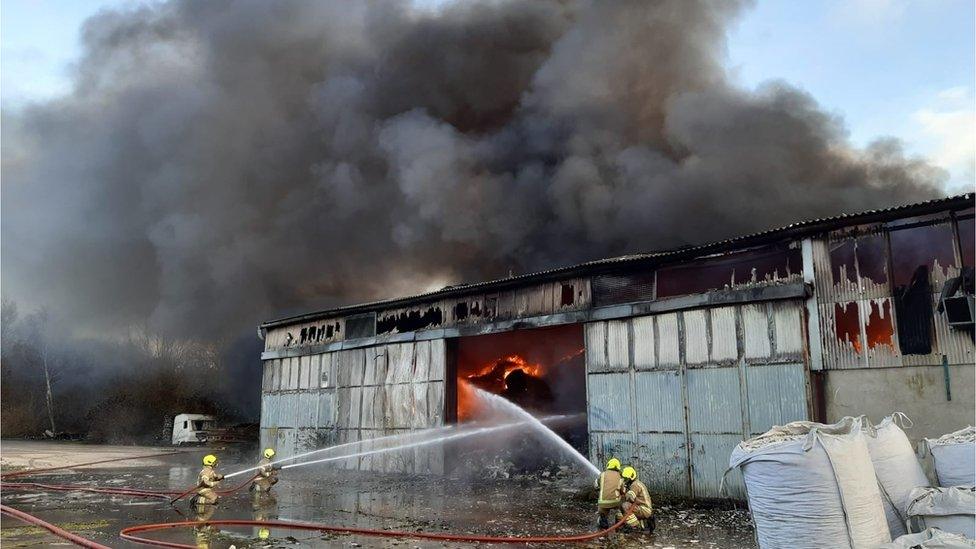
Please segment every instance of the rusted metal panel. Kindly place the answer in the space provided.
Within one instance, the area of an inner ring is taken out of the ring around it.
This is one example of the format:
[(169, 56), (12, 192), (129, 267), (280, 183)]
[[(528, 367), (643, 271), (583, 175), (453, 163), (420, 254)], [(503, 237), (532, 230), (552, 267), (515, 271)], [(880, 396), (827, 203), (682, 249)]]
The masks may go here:
[(738, 356), (737, 339), (736, 307), (720, 307), (709, 310), (711, 333), (711, 345), (710, 358), (711, 362), (719, 363), (735, 361)]
[(658, 344), (658, 365), (661, 367), (668, 367), (680, 365), (680, 336), (678, 326), (678, 313), (669, 313), (656, 316)]
[(684, 434), (662, 433), (639, 433), (637, 437), (638, 445), (636, 458), (634, 462), (642, 481), (654, 493), (682, 496), (690, 495), (689, 490), (687, 441)]
[(686, 371), (689, 428), (691, 432), (704, 433), (742, 433), (742, 406), (740, 394), (739, 369), (734, 367), (714, 368), (690, 369)]
[(788, 364), (752, 365), (745, 369), (747, 402), (750, 435), (757, 435), (765, 432), (775, 425), (781, 425), (793, 421), (809, 419), (806, 399), (801, 397), (806, 395), (807, 376), (802, 363)]
[(804, 349), (804, 343), (802, 313), (802, 306), (796, 302), (779, 302), (769, 304), (773, 316), (775, 347), (775, 353), (778, 359), (797, 359), (802, 356)]
[(637, 372), (635, 377), (636, 389), (636, 409), (637, 427), (639, 432), (668, 432), (683, 433), (685, 425), (684, 409), (681, 385), (681, 376), (678, 370)]
[(608, 369), (614, 371), (627, 370), (629, 367), (629, 321), (624, 321), (615, 320), (607, 322), (607, 347)]
[[(728, 468), (729, 458), (733, 450), (742, 439), (742, 434), (697, 434), (690, 434), (692, 462), (693, 462), (691, 480), (693, 494), (697, 497), (709, 497), (714, 498), (722, 496), (721, 486), (723, 477)], [(745, 487), (741, 475), (737, 470), (729, 473), (725, 481), (725, 497), (740, 499), (746, 499)]]
[(657, 365), (655, 349), (655, 324), (653, 316), (645, 316), (643, 317), (636, 317), (632, 319), (634, 365), (636, 370), (641, 370), (654, 369)]
[(589, 428), (591, 432), (601, 431), (626, 432), (632, 431), (630, 372), (617, 373), (595, 374), (589, 376), (587, 381)]
[(706, 310), (691, 310), (683, 312), (685, 348), (685, 359), (687, 364), (699, 364), (708, 362), (709, 356), (709, 347), (708, 340)]
[(607, 370), (606, 339), (606, 322), (593, 322), (585, 325), (585, 349), (587, 368), (587, 372), (601, 372)]
[(771, 347), (767, 304), (762, 303), (758, 304), (747, 304), (741, 306), (741, 317), (743, 336), (744, 357), (750, 361), (764, 361), (769, 359), (771, 355)]

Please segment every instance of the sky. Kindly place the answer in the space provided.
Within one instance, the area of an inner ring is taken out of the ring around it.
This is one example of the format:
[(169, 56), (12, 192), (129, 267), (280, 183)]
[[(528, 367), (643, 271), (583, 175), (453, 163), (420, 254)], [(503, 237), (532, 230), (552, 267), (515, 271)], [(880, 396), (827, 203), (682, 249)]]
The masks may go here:
[[(901, 140), (909, 154), (922, 156), (950, 173), (947, 193), (967, 192), (973, 188), (976, 141), (976, 96), (974, 92), (974, 2), (970, 0), (804, 0), (760, 0), (740, 21), (729, 36), (728, 69), (740, 85), (751, 90), (769, 80), (784, 80), (807, 91), (826, 109), (844, 119), (853, 143), (862, 146), (879, 137), (892, 136)], [(15, 109), (31, 102), (51, 99), (70, 91), (72, 67), (80, 54), (79, 33), (83, 21), (98, 10), (134, 4), (134, 0), (1, 0), (0, 5), (0, 101), (5, 109)], [(428, 6), (444, 0), (419, 0)]]

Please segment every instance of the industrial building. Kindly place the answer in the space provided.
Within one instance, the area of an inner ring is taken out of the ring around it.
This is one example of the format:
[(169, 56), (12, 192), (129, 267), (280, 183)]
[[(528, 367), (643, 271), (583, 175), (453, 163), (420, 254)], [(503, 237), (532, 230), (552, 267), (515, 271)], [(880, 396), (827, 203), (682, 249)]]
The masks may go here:
[[(911, 439), (939, 435), (973, 423), (974, 385), (971, 270), (974, 265), (974, 196), (967, 194), (922, 203), (813, 220), (701, 246), (612, 258), (487, 282), (449, 287), (426, 294), (340, 308), (266, 322), (259, 327), (265, 342), (261, 427), (262, 445), (278, 447), (280, 454), (470, 419), (461, 380), (526, 401), (527, 407), (562, 412), (586, 412), (582, 439), (572, 441), (597, 464), (612, 455), (635, 464), (652, 491), (699, 497), (745, 497), (741, 479), (730, 473), (724, 494), (719, 489), (733, 447), (743, 439), (792, 420), (834, 421), (845, 415), (866, 414), (875, 420), (898, 410), (914, 419)], [(417, 450), (348, 460), (343, 466), (377, 470), (439, 473), (445, 469), (443, 453)]]

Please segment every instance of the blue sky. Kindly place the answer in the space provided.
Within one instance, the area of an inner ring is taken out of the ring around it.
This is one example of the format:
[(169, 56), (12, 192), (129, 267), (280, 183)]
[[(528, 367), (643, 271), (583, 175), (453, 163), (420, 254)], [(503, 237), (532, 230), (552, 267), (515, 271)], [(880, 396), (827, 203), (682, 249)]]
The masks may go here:
[[(853, 143), (863, 146), (878, 136), (894, 136), (904, 140), (907, 150), (951, 171), (950, 193), (972, 189), (974, 177), (974, 118), (976, 114), (974, 59), (974, 2), (970, 0), (760, 0), (739, 22), (730, 33), (728, 66), (735, 82), (749, 90), (770, 79), (782, 79), (811, 93), (828, 111), (845, 118)], [(102, 8), (132, 4), (134, 0), (1, 0), (0, 5), (0, 97), (5, 108), (14, 108), (27, 102), (55, 97), (70, 90), (71, 65), (79, 55), (78, 34), (84, 19)], [(418, 0), (424, 3), (436, 3), (444, 0)]]

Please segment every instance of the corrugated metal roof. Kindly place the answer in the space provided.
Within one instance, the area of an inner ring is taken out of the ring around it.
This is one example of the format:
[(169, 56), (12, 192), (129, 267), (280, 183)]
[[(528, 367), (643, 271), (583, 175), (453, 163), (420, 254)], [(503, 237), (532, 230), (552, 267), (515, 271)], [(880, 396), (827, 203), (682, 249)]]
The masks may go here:
[(624, 265), (668, 261), (724, 251), (731, 247), (741, 247), (752, 246), (799, 234), (808, 235), (851, 225), (884, 221), (908, 215), (919, 215), (949, 209), (958, 209), (972, 206), (974, 201), (972, 192), (905, 205), (865, 211), (803, 221), (772, 229), (697, 246), (688, 246), (675, 249), (619, 256), (500, 279), (475, 283), (450, 286), (431, 292), (340, 307), (268, 321), (262, 324), (259, 328), (267, 328), (324, 318), (401, 306), (410, 303), (472, 293), (489, 289), (496, 290), (532, 282), (549, 280), (555, 277), (570, 274), (590, 275)]

